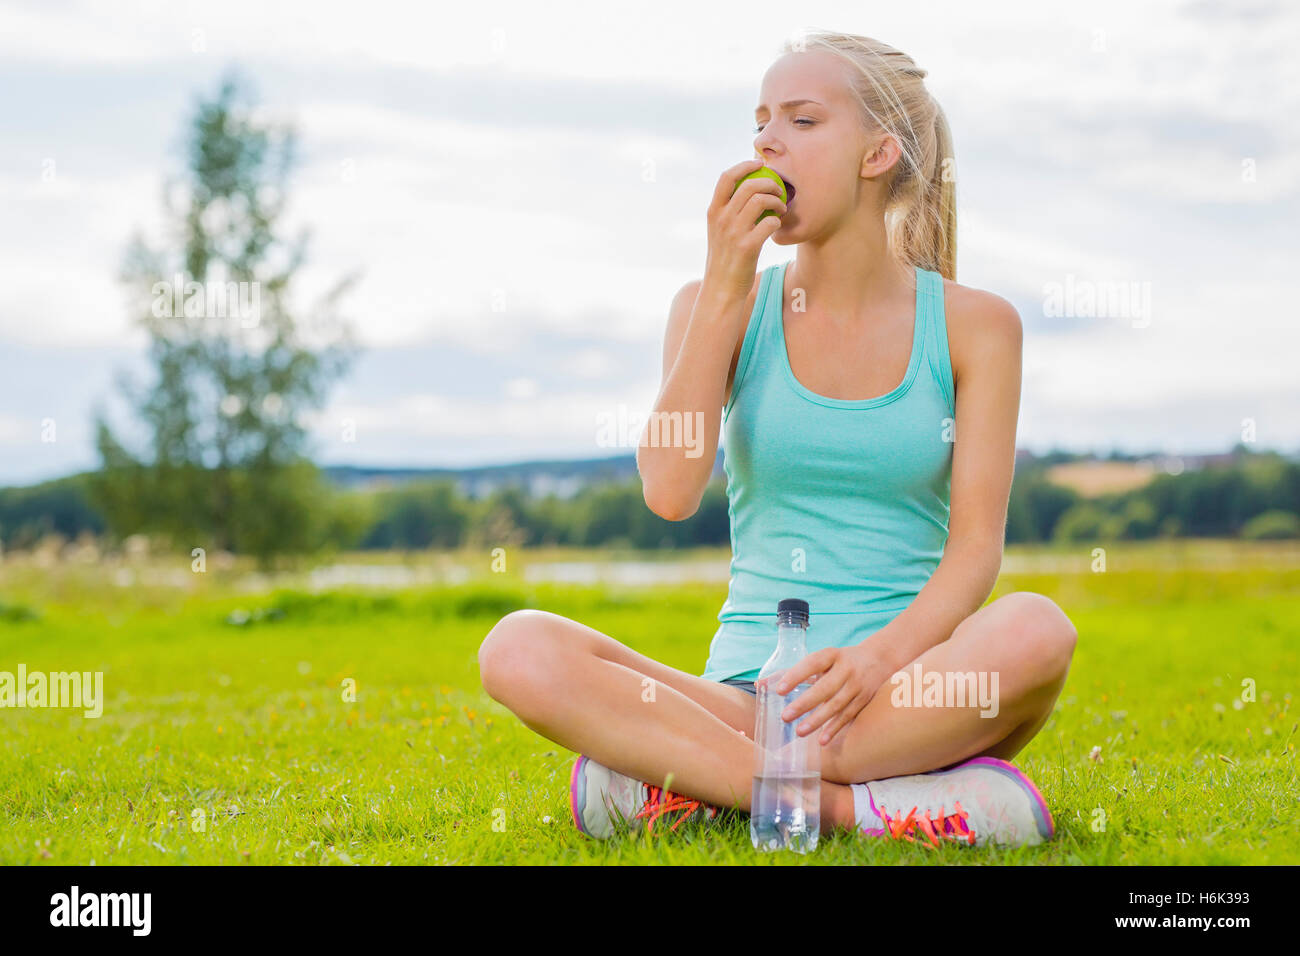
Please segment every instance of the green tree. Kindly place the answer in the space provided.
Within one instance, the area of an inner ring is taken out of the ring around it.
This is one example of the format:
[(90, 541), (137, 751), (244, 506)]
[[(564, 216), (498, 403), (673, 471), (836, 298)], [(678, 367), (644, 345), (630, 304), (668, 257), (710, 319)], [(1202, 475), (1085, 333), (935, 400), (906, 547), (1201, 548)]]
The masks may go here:
[(1128, 499), (1120, 516), (1120, 538), (1145, 539), (1154, 537), (1157, 533), (1159, 525), (1158, 515), (1153, 505), (1144, 498), (1135, 496)]
[(1017, 468), (1010, 492), (1005, 538), (1006, 544), (1052, 540), (1057, 522), (1070, 508), (1082, 500), (1079, 494), (1071, 489), (1054, 483), (1046, 478), (1045, 469), (1038, 467)]
[(496, 489), (483, 499), (473, 504), (478, 518), (466, 540), (470, 547), (492, 549), (497, 547), (516, 548), (535, 543), (531, 528), (533, 523), (529, 511), (529, 500), (525, 491), (513, 485), (506, 485)]
[(1082, 501), (1068, 508), (1055, 524), (1053, 535), (1055, 541), (1068, 543), (1083, 542), (1101, 539), (1110, 541), (1114, 536), (1114, 528), (1108, 525), (1108, 514), (1092, 502)]
[(1249, 540), (1292, 539), (1300, 536), (1300, 516), (1286, 511), (1274, 510), (1261, 513), (1246, 522), (1240, 534), (1241, 538)]
[(91, 491), (117, 536), (139, 531), (158, 532), (187, 547), (225, 548), (255, 554), (264, 567), (275, 554), (303, 551), (318, 545), (329, 518), (323, 477), (305, 455), (307, 435), (300, 416), (324, 405), (329, 383), (347, 369), (355, 352), (351, 331), (337, 314), (338, 302), (357, 277), (346, 276), (309, 310), (310, 322), (299, 322), (290, 305), (291, 284), (306, 255), (307, 232), (291, 240), (280, 236), (279, 222), (287, 203), (287, 181), (295, 159), (294, 129), (257, 120), (237, 80), (230, 76), (213, 99), (199, 101), (190, 126), (185, 180), (164, 190), (171, 244), (155, 250), (137, 234), (127, 252), (121, 278), (134, 295), (133, 310), (148, 336), (150, 358), (158, 378), (148, 390), (119, 375), (119, 384), (149, 437), (149, 449), (140, 455), (130, 451), (110, 428), (102, 405), (95, 412), (96, 443), (102, 462)]
[(378, 493), (375, 497), (375, 505), (380, 516), (362, 540), (362, 547), (415, 549), (438, 548), (454, 548), (461, 545), (469, 520), (468, 509), (457, 493), (453, 480), (444, 480), (418, 482)]
[(88, 498), (86, 476), (79, 474), (49, 481), (28, 487), (0, 488), (0, 544), (5, 548), (31, 548), (46, 534), (55, 533), (71, 540), (83, 532), (102, 533), (105, 523)]

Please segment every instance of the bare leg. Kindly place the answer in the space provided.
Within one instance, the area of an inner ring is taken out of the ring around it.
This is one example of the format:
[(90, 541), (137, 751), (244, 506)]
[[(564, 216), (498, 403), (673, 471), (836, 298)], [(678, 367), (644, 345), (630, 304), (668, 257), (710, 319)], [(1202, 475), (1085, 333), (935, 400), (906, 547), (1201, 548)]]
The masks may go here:
[[(964, 620), (947, 639), (916, 658), (923, 672), (960, 673), (985, 671), (998, 673), (998, 715), (984, 718), (978, 706), (948, 707), (895, 706), (892, 700), (894, 685), (887, 682), (860, 713), (823, 751), (823, 777), (840, 782), (875, 780), (939, 769), (982, 754), (1009, 760), (1043, 727), (1064, 684), (1078, 634), (1067, 617), (1049, 598), (1030, 592), (1016, 592), (996, 600)], [(913, 664), (902, 669), (911, 673)]]
[[(508, 614), (488, 634), (479, 650), (480, 677), (487, 694), (513, 711), (527, 727), (570, 750), (584, 754), (617, 771), (715, 805), (749, 812), (754, 762), (754, 697), (743, 690), (673, 669), (636, 652), (596, 630), (556, 614), (532, 609)], [(853, 801), (848, 786), (822, 781), (822, 833), (853, 825)]]

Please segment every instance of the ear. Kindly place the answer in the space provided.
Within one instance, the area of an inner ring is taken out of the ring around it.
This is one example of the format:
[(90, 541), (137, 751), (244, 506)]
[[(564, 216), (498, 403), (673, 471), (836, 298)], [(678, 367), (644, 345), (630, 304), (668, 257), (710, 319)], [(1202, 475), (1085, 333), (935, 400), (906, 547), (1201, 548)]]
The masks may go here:
[(869, 141), (862, 161), (861, 174), (864, 178), (876, 178), (888, 172), (901, 159), (901, 150), (896, 139), (887, 133), (878, 133)]

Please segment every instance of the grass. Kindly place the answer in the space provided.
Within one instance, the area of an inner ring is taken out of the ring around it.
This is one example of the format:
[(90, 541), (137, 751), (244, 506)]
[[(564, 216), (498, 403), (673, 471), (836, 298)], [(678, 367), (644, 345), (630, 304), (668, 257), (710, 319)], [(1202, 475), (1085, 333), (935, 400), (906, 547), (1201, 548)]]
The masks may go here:
[[(836, 835), (809, 857), (758, 854), (751, 848), (744, 816), (719, 829), (696, 826), (659, 839), (589, 840), (574, 831), (566, 800), (573, 754), (534, 733), (480, 690), (475, 652), (499, 616), (516, 607), (541, 606), (582, 621), (672, 666), (700, 674), (726, 583), (638, 589), (527, 584), (518, 573), (480, 577), (462, 585), (396, 592), (278, 590), (244, 594), (234, 572), (189, 576), (183, 588), (165, 577), (136, 575), (126, 587), (102, 567), (32, 567), (8, 558), (0, 568), (0, 671), (103, 671), (105, 701), (100, 719), (61, 709), (0, 709), (0, 864), (696, 863), (753, 864), (1219, 864), (1300, 862), (1296, 766), (1300, 560), (1279, 560), (1293, 551), (1207, 543), (1194, 561), (1183, 545), (1112, 545), (1105, 573), (1090, 571), (1088, 548), (1064, 571), (1057, 547), (1042, 571), (1002, 575), (994, 595), (1032, 589), (1053, 596), (1074, 619), (1081, 637), (1068, 682), (1049, 724), (1014, 761), (1038, 783), (1055, 815), (1059, 838), (1044, 846), (1010, 850), (924, 847)], [(1018, 566), (1032, 568), (1035, 549), (1017, 549)], [(1242, 700), (1244, 679), (1253, 680), (1255, 700)], [(355, 681), (355, 700), (344, 699), (346, 681)]]

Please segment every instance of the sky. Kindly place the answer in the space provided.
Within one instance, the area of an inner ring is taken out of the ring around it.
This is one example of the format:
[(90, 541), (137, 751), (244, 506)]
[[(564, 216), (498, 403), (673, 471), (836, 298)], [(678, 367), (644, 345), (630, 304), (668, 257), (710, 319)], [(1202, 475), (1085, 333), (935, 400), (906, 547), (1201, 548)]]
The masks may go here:
[[(664, 326), (675, 291), (704, 272), (708, 199), (721, 172), (753, 155), (753, 113), (762, 77), (786, 39), (817, 28), (872, 35), (912, 55), (953, 128), (958, 180), (958, 283), (1001, 294), (1019, 310), (1025, 333), (1019, 448), (1199, 454), (1230, 449), (1250, 422), (1256, 449), (1300, 449), (1300, 335), (1293, 280), (1300, 242), (1300, 8), (1283, 2), (909, 3), (485, 3), (423, 7), (406, 3), (0, 3), (0, 485), (25, 484), (96, 467), (91, 411), (103, 403), (128, 438), (132, 431), (116, 380), (125, 371), (147, 382), (146, 342), (117, 279), (131, 235), (164, 241), (163, 182), (184, 174), (182, 145), (193, 106), (233, 68), (250, 81), (261, 118), (294, 124), (300, 145), (284, 230), (310, 229), (311, 245), (293, 293), (304, 309), (345, 274), (361, 277), (342, 304), (363, 351), (308, 423), (318, 463), (448, 467), (619, 454), (599, 437), (598, 421), (648, 413), (660, 386)], [(1136, 292), (1140, 315), (1058, 314), (1052, 290), (1109, 284)], [(766, 243), (758, 268), (795, 258), (798, 247)]]

